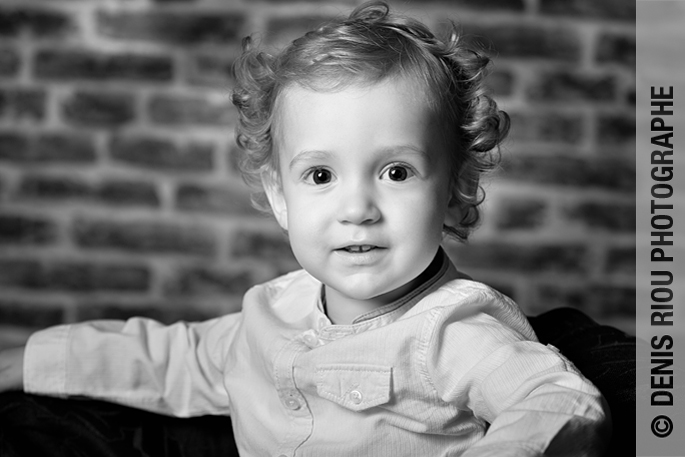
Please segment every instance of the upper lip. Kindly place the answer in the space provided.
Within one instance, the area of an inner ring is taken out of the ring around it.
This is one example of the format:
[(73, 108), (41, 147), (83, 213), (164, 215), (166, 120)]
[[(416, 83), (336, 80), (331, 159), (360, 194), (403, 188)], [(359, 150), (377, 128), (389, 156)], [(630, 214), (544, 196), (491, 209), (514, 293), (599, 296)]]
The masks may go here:
[(338, 245), (335, 250), (347, 249), (351, 247), (360, 247), (365, 246), (363, 247), (381, 248), (385, 248), (385, 246), (380, 245), (377, 243), (369, 241), (354, 241)]

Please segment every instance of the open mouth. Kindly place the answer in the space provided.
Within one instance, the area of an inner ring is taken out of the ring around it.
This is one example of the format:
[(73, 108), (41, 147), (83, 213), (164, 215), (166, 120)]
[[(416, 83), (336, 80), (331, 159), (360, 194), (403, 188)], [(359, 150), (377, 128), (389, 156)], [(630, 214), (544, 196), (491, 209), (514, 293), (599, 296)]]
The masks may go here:
[(346, 252), (353, 253), (365, 253), (375, 249), (380, 249), (376, 246), (372, 245), (350, 245), (340, 249)]

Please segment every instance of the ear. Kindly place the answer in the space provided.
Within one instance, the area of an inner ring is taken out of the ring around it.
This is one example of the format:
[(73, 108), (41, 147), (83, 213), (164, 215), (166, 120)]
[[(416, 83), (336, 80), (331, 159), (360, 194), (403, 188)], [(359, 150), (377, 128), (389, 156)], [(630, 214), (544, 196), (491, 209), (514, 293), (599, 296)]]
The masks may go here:
[(287, 231), (288, 227), (287, 207), (285, 199), (283, 194), (282, 185), (275, 171), (271, 171), (262, 173), (261, 178), (263, 187), (266, 195), (275, 217), (280, 226)]
[(446, 213), (445, 224), (452, 227), (458, 227), (461, 222), (462, 214), (462, 204), (456, 194), (456, 191), (452, 191), (449, 199)]

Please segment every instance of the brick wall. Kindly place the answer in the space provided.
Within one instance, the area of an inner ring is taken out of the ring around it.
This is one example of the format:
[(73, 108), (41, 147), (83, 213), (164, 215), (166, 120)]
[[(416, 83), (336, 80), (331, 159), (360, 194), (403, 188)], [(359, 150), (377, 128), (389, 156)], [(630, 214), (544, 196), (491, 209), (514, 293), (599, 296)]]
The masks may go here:
[[(327, 17), (348, 12), (358, 1), (144, 0), (0, 0), (0, 346), (21, 343), (34, 328), (86, 319), (146, 315), (166, 321), (204, 318), (239, 309), (241, 296), (249, 286), (297, 267), (286, 242), (275, 223), (251, 210), (246, 191), (236, 171), (232, 130), (237, 117), (228, 99), (231, 63), (237, 54), (240, 37), (258, 31), (267, 46), (281, 46)], [(505, 147), (503, 168), (489, 181), (485, 221), (468, 246), (449, 245), (449, 253), (463, 270), (511, 295), (531, 314), (564, 305), (581, 308), (597, 319), (631, 330), (634, 323), (634, 104), (635, 2), (616, 0), (467, 0), (453, 1), (396, 1), (397, 7), (440, 29), (450, 16), (492, 50), (496, 63), (490, 82), (494, 94), (513, 119), (513, 132)]]

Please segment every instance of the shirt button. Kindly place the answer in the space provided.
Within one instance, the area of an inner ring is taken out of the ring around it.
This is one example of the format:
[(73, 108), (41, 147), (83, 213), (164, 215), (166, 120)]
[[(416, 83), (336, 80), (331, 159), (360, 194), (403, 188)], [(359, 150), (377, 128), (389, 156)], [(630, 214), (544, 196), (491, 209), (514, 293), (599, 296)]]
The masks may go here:
[(287, 409), (294, 410), (298, 410), (301, 406), (300, 401), (296, 398), (296, 394), (292, 392), (288, 392), (285, 397), (283, 401), (284, 404)]
[(319, 340), (314, 334), (308, 333), (306, 334), (305, 334), (303, 338), (306, 345), (310, 348), (314, 348), (318, 346), (319, 346)]
[(357, 390), (354, 390), (350, 392), (350, 398), (353, 403), (359, 405), (362, 401), (363, 397), (361, 393)]

